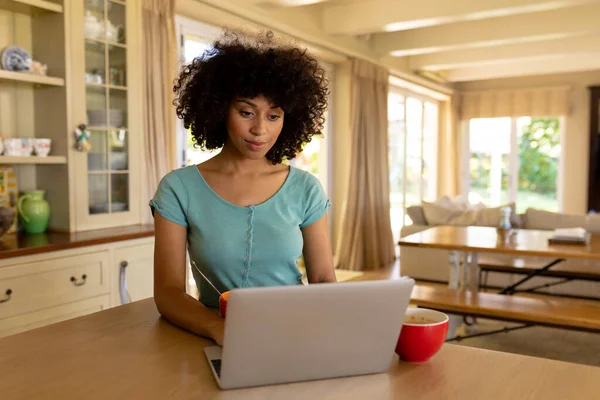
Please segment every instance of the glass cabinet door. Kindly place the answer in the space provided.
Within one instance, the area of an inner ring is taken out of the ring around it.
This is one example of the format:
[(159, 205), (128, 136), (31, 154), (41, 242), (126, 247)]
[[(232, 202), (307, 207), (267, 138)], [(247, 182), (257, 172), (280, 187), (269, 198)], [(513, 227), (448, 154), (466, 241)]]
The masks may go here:
[(87, 154), (88, 211), (90, 215), (121, 213), (130, 210), (129, 188), (130, 184), (130, 177), (128, 143), (128, 114), (127, 49), (126, 2), (118, 0), (84, 0), (85, 72), (85, 107), (91, 148)]

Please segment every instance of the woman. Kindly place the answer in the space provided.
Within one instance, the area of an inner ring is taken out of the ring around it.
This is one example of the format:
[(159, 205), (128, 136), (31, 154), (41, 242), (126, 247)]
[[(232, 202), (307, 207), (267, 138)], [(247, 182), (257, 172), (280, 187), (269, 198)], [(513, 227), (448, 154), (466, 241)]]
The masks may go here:
[(175, 84), (177, 114), (191, 133), (197, 145), (208, 150), (221, 149), (219, 154), (205, 162), (172, 171), (163, 178), (150, 204), (155, 220), (155, 301), (160, 314), (176, 325), (222, 344), (225, 322), (214, 310), (218, 305), (218, 296), (196, 271), (191, 269), (200, 293), (200, 302), (186, 294), (186, 248), (196, 265), (220, 291), (246, 287), (303, 284), (296, 262), (303, 253), (309, 283), (335, 282), (326, 212), (331, 205), (318, 180), (308, 173), (284, 164), (284, 160), (294, 158), (313, 137), (320, 134), (324, 121), (328, 90), (324, 72), (313, 58), (300, 49), (274, 46), (271, 40), (250, 42), (234, 35), (228, 35), (215, 43), (212, 49), (183, 69)]

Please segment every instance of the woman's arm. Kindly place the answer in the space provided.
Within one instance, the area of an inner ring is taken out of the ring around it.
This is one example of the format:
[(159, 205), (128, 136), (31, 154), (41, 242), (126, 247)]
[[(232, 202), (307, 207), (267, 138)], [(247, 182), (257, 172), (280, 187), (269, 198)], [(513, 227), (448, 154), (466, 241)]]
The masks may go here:
[(224, 320), (219, 315), (207, 308), (191, 296), (186, 293), (186, 249), (187, 235), (186, 228), (162, 217), (155, 210), (154, 292), (154, 298), (159, 313), (166, 319), (175, 325), (201, 336), (211, 338), (221, 345), (223, 341), (224, 327)]
[(309, 283), (317, 283), (336, 282), (336, 278), (334, 270), (332, 252), (328, 230), (327, 215), (325, 214), (322, 218), (302, 229), (302, 233), (304, 241), (303, 255)]

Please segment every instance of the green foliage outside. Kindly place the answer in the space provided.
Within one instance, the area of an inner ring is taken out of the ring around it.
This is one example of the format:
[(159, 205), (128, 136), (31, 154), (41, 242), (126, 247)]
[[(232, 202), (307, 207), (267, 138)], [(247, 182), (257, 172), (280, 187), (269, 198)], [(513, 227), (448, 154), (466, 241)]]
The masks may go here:
[(556, 186), (558, 170), (558, 156), (560, 152), (559, 133), (559, 121), (555, 118), (539, 118), (537, 119), (532, 119), (531, 123), (525, 126), (522, 132), (519, 154), (520, 163), (519, 178), (519, 189), (521, 189), (542, 194), (556, 193)]

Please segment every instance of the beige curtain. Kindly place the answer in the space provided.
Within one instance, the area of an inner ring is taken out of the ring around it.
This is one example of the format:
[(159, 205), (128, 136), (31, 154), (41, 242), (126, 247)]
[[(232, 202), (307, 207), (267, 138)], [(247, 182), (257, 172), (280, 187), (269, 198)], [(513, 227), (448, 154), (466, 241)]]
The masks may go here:
[(439, 117), (438, 166), (438, 182), (437, 189), (438, 197), (445, 196), (455, 196), (461, 193), (461, 161), (463, 142), (462, 144), (457, 96), (453, 95), (450, 99), (439, 103)]
[[(144, 93), (143, 100), (144, 104), (145, 162), (146, 187), (144, 195), (146, 203), (152, 198), (160, 180), (165, 174), (177, 167), (176, 147), (177, 143), (175, 120), (175, 110), (172, 104), (173, 94), (172, 87), (177, 71), (178, 53), (175, 26), (175, 0), (143, 0), (143, 51), (142, 60), (144, 79)], [(151, 221), (150, 208), (146, 207), (145, 221)]]
[(353, 59), (352, 63), (351, 90), (351, 127), (350, 138), (351, 144), (350, 173), (346, 205), (342, 218), (340, 231), (336, 250), (337, 268), (359, 270), (377, 269), (394, 261), (395, 255), (390, 219), (387, 128), (388, 124), (387, 109), (388, 87), (388, 70), (361, 60)]

